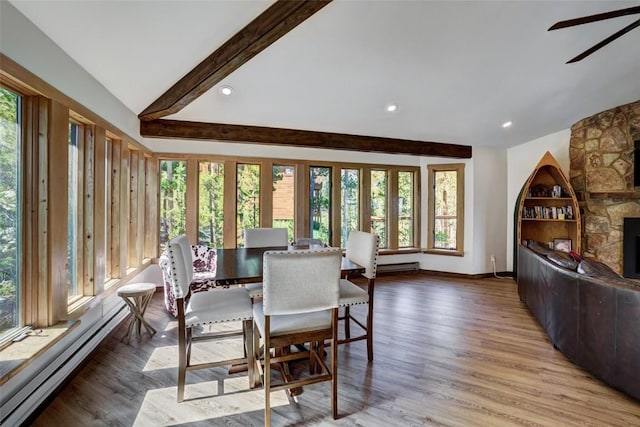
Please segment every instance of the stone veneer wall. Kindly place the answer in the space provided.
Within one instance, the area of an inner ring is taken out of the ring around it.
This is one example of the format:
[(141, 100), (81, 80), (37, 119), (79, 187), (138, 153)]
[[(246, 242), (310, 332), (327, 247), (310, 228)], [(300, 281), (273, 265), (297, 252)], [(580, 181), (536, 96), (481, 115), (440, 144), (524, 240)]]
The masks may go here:
[(598, 258), (621, 275), (623, 271), (623, 218), (628, 217), (640, 217), (640, 187), (633, 187), (634, 161), (633, 154), (635, 141), (640, 141), (640, 101), (615, 108), (584, 119), (572, 126), (570, 145), (570, 181), (578, 198), (582, 214), (582, 241), (583, 255)]

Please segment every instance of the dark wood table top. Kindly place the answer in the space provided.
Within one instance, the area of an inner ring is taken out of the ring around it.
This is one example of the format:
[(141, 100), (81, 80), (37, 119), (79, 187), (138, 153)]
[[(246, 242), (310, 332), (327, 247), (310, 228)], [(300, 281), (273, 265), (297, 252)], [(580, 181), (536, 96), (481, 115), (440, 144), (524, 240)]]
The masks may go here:
[[(232, 249), (217, 249), (216, 274), (216, 280), (219, 285), (226, 285), (257, 282), (262, 281), (263, 271), (263, 255), (265, 251), (272, 250), (287, 250), (289, 247), (283, 247), (240, 248)], [(365, 272), (364, 267), (354, 263), (343, 256), (341, 269), (343, 274), (347, 273), (351, 274)]]

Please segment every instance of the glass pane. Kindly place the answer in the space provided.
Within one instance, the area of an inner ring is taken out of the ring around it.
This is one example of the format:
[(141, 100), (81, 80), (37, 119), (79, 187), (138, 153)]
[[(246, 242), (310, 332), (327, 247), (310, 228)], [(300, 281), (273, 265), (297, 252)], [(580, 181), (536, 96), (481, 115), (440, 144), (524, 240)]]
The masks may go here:
[(224, 226), (224, 162), (199, 162), (199, 215), (198, 219), (199, 229), (198, 242), (216, 248), (223, 248)]
[(239, 164), (237, 167), (237, 247), (243, 246), (243, 232), (245, 228), (255, 228), (259, 227), (260, 219), (260, 208), (259, 204), (260, 200), (260, 165), (252, 164)]
[(74, 123), (69, 123), (69, 130), (68, 171), (68, 225), (67, 248), (67, 262), (66, 267), (67, 271), (68, 299), (70, 300), (79, 295), (78, 279), (79, 279), (77, 272), (78, 268), (77, 258), (78, 250), (77, 240), (78, 234), (78, 213), (79, 159), (79, 134), (80, 126)]
[(413, 178), (414, 174), (411, 172), (398, 172), (398, 241), (399, 247), (410, 247), (414, 245), (413, 240), (414, 235), (413, 230), (413, 193), (414, 189)]
[(434, 232), (435, 236), (434, 241), (434, 247), (441, 249), (457, 249), (456, 235), (457, 219), (448, 219), (436, 218), (435, 223)]
[(15, 328), (22, 326), (21, 313), (21, 256), (21, 182), (20, 178), (21, 174), (21, 96), (0, 87), (0, 336)]
[(457, 211), (457, 171), (435, 171), (435, 216), (455, 216)]
[(347, 239), (350, 231), (360, 229), (359, 218), (359, 197), (360, 181), (359, 170), (355, 169), (342, 169), (341, 174), (341, 247), (345, 249)]
[(387, 248), (387, 235), (386, 231), (387, 227), (387, 216), (386, 212), (387, 200), (387, 172), (373, 170), (371, 173), (371, 228), (372, 232), (378, 236), (380, 240), (380, 248)]
[(160, 240), (161, 251), (165, 250), (166, 244), (169, 240), (177, 236), (185, 233), (186, 215), (186, 161), (160, 161), (160, 168), (161, 173), (160, 186)]
[(330, 220), (331, 196), (331, 184), (330, 180), (331, 174), (331, 168), (327, 167), (310, 167), (310, 231), (309, 236), (299, 236), (302, 237), (309, 237), (319, 239), (326, 244), (331, 244), (330, 234), (331, 226)]
[(272, 178), (273, 186), (273, 210), (272, 215), (274, 228), (286, 228), (288, 231), (288, 242), (294, 240), (295, 188), (295, 169), (291, 166), (273, 166)]

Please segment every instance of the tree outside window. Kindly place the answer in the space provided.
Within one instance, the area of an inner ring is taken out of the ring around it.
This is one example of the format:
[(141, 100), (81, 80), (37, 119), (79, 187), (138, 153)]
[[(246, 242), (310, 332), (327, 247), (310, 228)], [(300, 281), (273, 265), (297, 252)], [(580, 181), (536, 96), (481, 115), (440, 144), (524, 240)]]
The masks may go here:
[(428, 166), (430, 182), (429, 193), (429, 248), (443, 253), (448, 252), (455, 255), (463, 255), (463, 234), (464, 168), (464, 164), (454, 164), (452, 165), (434, 165)]
[(185, 233), (186, 225), (186, 161), (160, 161), (161, 176), (160, 185), (160, 232), (159, 241), (163, 251), (166, 247), (166, 243), (171, 239)]

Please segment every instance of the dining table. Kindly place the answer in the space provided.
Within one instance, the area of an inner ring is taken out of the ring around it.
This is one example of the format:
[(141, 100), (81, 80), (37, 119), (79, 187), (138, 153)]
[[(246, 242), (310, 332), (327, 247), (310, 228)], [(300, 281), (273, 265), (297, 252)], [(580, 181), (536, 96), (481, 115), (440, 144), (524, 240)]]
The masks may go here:
[[(300, 246), (290, 245), (288, 246), (250, 248), (232, 248), (216, 249), (217, 253), (216, 264), (216, 282), (218, 286), (222, 286), (239, 285), (248, 283), (259, 282), (263, 281), (263, 256), (266, 251), (273, 250), (290, 250), (305, 249), (309, 246)], [(366, 272), (364, 267), (351, 261), (347, 257), (342, 257), (341, 266), (341, 276), (356, 274)]]

